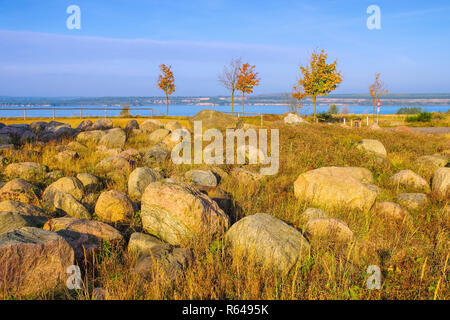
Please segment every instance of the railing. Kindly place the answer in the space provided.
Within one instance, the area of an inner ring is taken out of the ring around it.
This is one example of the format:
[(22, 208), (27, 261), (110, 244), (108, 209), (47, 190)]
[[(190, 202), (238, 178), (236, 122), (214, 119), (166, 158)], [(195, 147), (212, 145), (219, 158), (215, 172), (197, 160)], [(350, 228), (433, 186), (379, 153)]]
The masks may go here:
[[(56, 117), (56, 111), (70, 110), (74, 110), (79, 111), (79, 117), (82, 118), (83, 116), (83, 111), (88, 110), (104, 111), (105, 119), (107, 116), (107, 111), (113, 111), (124, 110), (124, 107), (109, 107), (105, 108), (99, 107), (15, 107), (11, 108), (7, 107), (3, 107), (5, 108), (0, 108), (0, 113), (2, 110), (9, 111), (19, 111), (23, 110), (23, 117), (25, 121), (27, 118), (27, 111), (36, 111), (40, 110), (52, 111), (52, 118), (55, 119)], [(160, 115), (165, 116), (164, 114), (153, 108), (145, 107), (127, 107), (127, 110), (142, 110), (149, 111), (151, 117), (153, 117), (155, 113)], [(44, 118), (44, 116), (39, 116)]]
[(248, 115), (251, 116), (260, 116), (261, 126), (263, 126), (263, 113), (259, 113), (245, 112), (221, 112), (225, 114), (237, 115), (239, 119), (239, 117)]

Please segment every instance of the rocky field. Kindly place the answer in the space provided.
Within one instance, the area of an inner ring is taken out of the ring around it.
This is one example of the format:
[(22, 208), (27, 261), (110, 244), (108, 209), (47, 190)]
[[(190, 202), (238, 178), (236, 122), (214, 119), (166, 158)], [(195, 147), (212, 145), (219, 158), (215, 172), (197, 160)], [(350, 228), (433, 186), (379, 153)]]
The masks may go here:
[[(7, 299), (450, 299), (448, 273), (450, 217), (450, 140), (447, 136), (413, 132), (406, 127), (387, 131), (375, 125), (368, 128), (354, 129), (337, 124), (311, 124), (293, 115), (265, 117), (264, 128), (280, 130), (280, 167), (277, 175), (261, 176), (258, 165), (177, 165), (171, 161), (170, 152), (176, 143), (171, 140), (173, 131), (182, 128), (185, 134), (192, 134), (191, 119), (141, 119), (124, 122), (119, 119), (81, 120), (75, 125), (55, 121), (0, 125), (0, 298)], [(259, 119), (246, 118), (242, 120), (216, 113), (205, 112), (194, 117), (217, 129), (241, 127), (259, 129)], [(368, 269), (373, 264), (381, 269), (381, 289), (367, 289)], [(72, 275), (72, 265), (79, 266), (81, 273), (80, 289), (71, 290), (66, 286)]]

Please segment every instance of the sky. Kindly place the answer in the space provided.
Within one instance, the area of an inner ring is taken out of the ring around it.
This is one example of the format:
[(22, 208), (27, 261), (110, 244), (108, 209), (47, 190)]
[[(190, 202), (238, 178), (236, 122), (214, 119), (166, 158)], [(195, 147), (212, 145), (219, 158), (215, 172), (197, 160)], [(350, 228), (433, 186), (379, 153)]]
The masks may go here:
[[(204, 96), (229, 94), (217, 80), (217, 76), (232, 57), (239, 57), (257, 67), (261, 81), (254, 94), (263, 94), (289, 92), (300, 75), (299, 66), (306, 64), (311, 53), (318, 49), (325, 49), (331, 62), (336, 59), (344, 81), (334, 93), (367, 93), (368, 87), (379, 71), (390, 93), (450, 93), (450, 2), (446, 0), (411, 1), (397, 0), (317, 0), (313, 1), (293, 0), (75, 0), (0, 0), (0, 96), (151, 96), (162, 95), (156, 84), (160, 63), (172, 65), (175, 76), (177, 96)], [(381, 29), (369, 30), (367, 24), (369, 5), (378, 5), (381, 13)], [(81, 29), (67, 29), (66, 20), (72, 15), (65, 11), (72, 4), (80, 7)]]

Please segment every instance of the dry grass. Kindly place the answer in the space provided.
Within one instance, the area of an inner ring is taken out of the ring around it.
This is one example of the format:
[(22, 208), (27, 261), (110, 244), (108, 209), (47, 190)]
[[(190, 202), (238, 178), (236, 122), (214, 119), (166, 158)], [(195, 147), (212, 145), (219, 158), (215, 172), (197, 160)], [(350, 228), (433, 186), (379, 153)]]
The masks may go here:
[[(312, 242), (312, 249), (309, 256), (305, 257), (287, 274), (279, 274), (261, 267), (251, 261), (232, 260), (220, 239), (211, 242), (206, 237), (197, 239), (189, 244), (193, 249), (195, 260), (174, 283), (158, 277), (150, 282), (142, 281), (130, 272), (135, 260), (121, 248), (106, 247), (90, 262), (84, 266), (85, 288), (77, 293), (64, 291), (43, 294), (32, 298), (90, 299), (93, 287), (104, 287), (109, 299), (387, 299), (450, 299), (448, 266), (450, 235), (450, 219), (443, 209), (446, 204), (433, 199), (427, 208), (410, 212), (413, 218), (411, 223), (393, 224), (377, 216), (344, 209), (328, 211), (329, 215), (344, 220), (355, 233), (355, 242), (342, 247), (326, 241)], [(293, 184), (300, 173), (324, 166), (359, 166), (368, 168), (374, 175), (376, 184), (382, 188), (378, 201), (395, 201), (397, 193), (410, 190), (398, 189), (389, 182), (390, 176), (402, 169), (411, 169), (427, 179), (431, 179), (432, 170), (418, 166), (415, 160), (422, 155), (428, 155), (450, 149), (450, 141), (447, 137), (421, 134), (410, 134), (362, 129), (346, 129), (336, 126), (318, 124), (294, 127), (280, 126), (280, 169), (277, 175), (265, 177), (260, 183), (249, 185), (238, 184), (230, 177), (223, 180), (220, 187), (231, 194), (240, 217), (261, 212), (267, 213), (282, 219), (301, 231), (303, 227), (300, 216), (308, 204), (295, 200)], [(52, 169), (60, 169), (67, 175), (74, 175), (78, 172), (95, 172), (95, 164), (101, 159), (96, 153), (90, 152), (81, 153), (81, 159), (66, 165), (54, 163), (53, 158), (56, 152), (53, 145), (47, 145), (40, 149), (41, 155), (30, 159), (10, 154), (12, 161), (36, 161), (46, 164)], [(379, 139), (385, 146), (393, 164), (382, 164), (357, 150), (354, 145), (362, 138)], [(368, 290), (365, 283), (367, 266), (379, 265), (383, 273), (383, 286), (381, 290)], [(166, 176), (182, 173), (195, 166), (177, 166), (168, 161), (158, 165)], [(126, 191), (126, 178), (114, 180), (103, 174), (108, 188)], [(133, 136), (127, 143), (127, 147), (142, 149), (148, 148), (145, 136)], [(142, 230), (138, 217), (127, 226), (117, 226), (127, 234)], [(123, 126), (127, 119), (114, 119), (115, 125)], [(280, 120), (279, 116), (274, 116), (265, 123), (271, 127), (270, 121)], [(3, 298), (31, 298), (4, 294)], [(258, 123), (259, 119), (244, 119), (249, 123)], [(44, 187), (47, 182), (40, 181), (40, 186)]]

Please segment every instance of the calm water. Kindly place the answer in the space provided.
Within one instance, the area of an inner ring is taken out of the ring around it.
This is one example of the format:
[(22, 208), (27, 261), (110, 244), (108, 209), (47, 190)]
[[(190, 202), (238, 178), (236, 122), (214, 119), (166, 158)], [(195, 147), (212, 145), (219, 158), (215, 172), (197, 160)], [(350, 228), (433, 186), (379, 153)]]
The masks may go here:
[[(192, 116), (204, 109), (213, 109), (219, 111), (231, 111), (231, 106), (203, 106), (181, 105), (173, 105), (169, 107), (169, 114), (173, 116)], [(244, 111), (255, 113), (282, 114), (288, 111), (288, 106), (269, 105), (267, 106), (246, 106)], [(79, 117), (80, 113), (79, 109), (84, 107), (74, 106), (74, 110), (62, 110), (58, 108), (72, 108), (70, 107), (61, 107), (55, 106), (55, 117), (70, 117), (72, 116)], [(53, 113), (52, 110), (32, 110), (39, 107), (29, 107), (27, 111), (27, 117), (52, 117)], [(23, 117), (24, 114), (22, 110), (11, 110), (7, 107), (0, 107), (0, 118), (9, 117)], [(349, 113), (356, 114), (371, 114), (372, 110), (372, 106), (347, 106)], [(409, 106), (382, 106), (379, 114), (395, 114), (400, 108)], [(450, 106), (428, 106), (422, 107), (425, 111), (432, 112), (445, 112), (450, 110)], [(92, 107), (95, 108), (102, 108), (102, 110), (83, 110), (83, 116), (104, 116), (105, 113), (103, 107)], [(150, 110), (132, 110), (129, 112), (134, 115), (148, 116), (152, 114)], [(165, 114), (166, 110), (166, 106), (162, 105), (146, 106)], [(120, 116), (120, 110), (109, 110), (106, 106), (107, 116)], [(301, 113), (306, 114), (313, 114), (313, 106), (304, 106)], [(327, 105), (317, 106), (317, 112), (326, 112), (330, 106)], [(235, 106), (235, 111), (242, 111), (242, 106)], [(138, 107), (142, 109), (147, 107)], [(83, 106), (87, 108), (90, 106)]]

